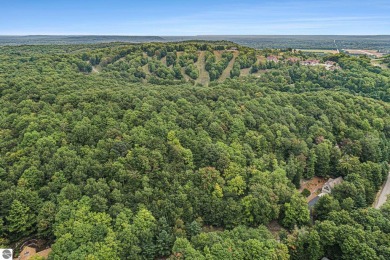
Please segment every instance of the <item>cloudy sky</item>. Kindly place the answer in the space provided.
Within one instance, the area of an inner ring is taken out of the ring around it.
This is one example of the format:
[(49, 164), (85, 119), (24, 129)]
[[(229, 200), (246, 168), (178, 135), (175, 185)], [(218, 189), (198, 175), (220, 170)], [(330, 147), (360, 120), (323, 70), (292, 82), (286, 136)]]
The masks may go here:
[(297, 1), (287, 0), (270, 1), (236, 0), (196, 0), (147, 0), (131, 1), (112, 0), (108, 1), (98, 0), (11, 0), (0, 0), (0, 35), (62, 34), (83, 35), (163, 35), (249, 35), (270, 34), (274, 35), (293, 34), (352, 34), (367, 35), (390, 34), (390, 0), (372, 0), (368, 1), (334, 0), (327, 1), (317, 0), (301, 0)]

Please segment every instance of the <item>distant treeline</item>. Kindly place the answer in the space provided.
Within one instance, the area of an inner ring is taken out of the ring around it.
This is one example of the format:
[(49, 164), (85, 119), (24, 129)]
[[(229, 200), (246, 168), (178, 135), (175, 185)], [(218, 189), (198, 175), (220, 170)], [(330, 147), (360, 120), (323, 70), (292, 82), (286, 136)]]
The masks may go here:
[(67, 36), (65, 35), (57, 36), (33, 35), (31, 36), (0, 36), (0, 45), (23, 45), (62, 44), (94, 44), (99, 43), (122, 42), (140, 43), (149, 42), (172, 42), (194, 40), (219, 41), (223, 40), (235, 42), (235, 43), (257, 49), (264, 49), (268, 48), (275, 49), (286, 49), (288, 48), (299, 49), (369, 49), (378, 50), (385, 53), (390, 53), (390, 35), (370, 36), (351, 36), (329, 35), (271, 35), (239, 36), (156, 36), (101, 36), (97, 35), (83, 36), (71, 35)]

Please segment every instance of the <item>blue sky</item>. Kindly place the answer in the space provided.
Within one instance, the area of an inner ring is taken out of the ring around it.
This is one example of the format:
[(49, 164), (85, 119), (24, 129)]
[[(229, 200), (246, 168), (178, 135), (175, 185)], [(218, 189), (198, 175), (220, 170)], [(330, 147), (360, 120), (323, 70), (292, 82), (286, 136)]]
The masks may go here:
[(187, 0), (150, 0), (128, 1), (112, 0), (108, 1), (96, 0), (0, 0), (0, 35), (64, 34), (71, 35), (166, 35), (205, 35), (216, 34), (220, 35), (291, 34), (358, 34), (363, 35), (390, 34), (390, 0), (332, 0), (328, 1), (316, 0), (267, 0), (263, 1), (245, 0), (199, 0), (195, 1)]

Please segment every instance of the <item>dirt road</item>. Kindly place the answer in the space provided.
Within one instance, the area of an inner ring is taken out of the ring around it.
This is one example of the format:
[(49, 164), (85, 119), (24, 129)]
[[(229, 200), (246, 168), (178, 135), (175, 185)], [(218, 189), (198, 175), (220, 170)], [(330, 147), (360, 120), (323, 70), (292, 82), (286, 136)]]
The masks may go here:
[(381, 207), (386, 201), (387, 200), (387, 196), (390, 195), (390, 172), (387, 179), (387, 180), (381, 191), (381, 192), (376, 202), (375, 207), (377, 209)]

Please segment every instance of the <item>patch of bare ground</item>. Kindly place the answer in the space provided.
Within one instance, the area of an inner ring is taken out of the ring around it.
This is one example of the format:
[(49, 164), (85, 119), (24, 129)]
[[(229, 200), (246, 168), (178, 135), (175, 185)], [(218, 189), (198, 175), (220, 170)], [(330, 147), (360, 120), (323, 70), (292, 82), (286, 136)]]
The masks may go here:
[(239, 53), (238, 51), (233, 51), (233, 56), (232, 60), (231, 60), (226, 68), (223, 72), (219, 79), (218, 80), (219, 82), (223, 82), (224, 81), (229, 77), (230, 77), (230, 72), (233, 68), (233, 67), (235, 60), (237, 57)]
[(312, 194), (305, 199), (308, 201), (308, 202), (314, 198), (320, 193), (323, 186), (326, 182), (326, 180), (325, 178), (317, 177), (313, 177), (312, 179), (306, 180), (302, 180), (301, 183), (301, 187), (299, 190), (301, 193), (304, 189), (308, 189), (311, 193)]
[(200, 51), (199, 54), (197, 62), (195, 64), (199, 72), (199, 76), (197, 80), (194, 82), (199, 83), (207, 87), (210, 81), (209, 75), (205, 68), (205, 51)]

